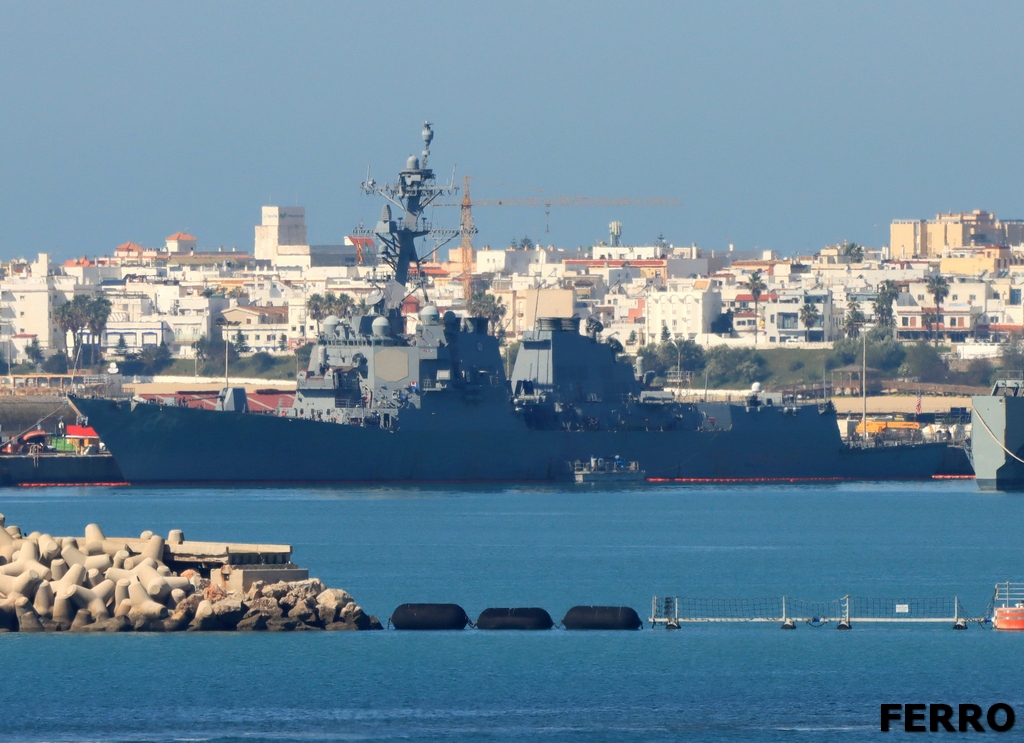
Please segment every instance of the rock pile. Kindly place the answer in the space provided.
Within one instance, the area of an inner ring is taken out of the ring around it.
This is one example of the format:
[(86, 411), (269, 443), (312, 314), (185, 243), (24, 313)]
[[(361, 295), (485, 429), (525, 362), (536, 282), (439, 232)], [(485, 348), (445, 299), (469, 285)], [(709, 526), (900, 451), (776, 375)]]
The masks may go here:
[[(345, 590), (327, 588), (317, 579), (266, 584), (256, 581), (243, 593), (226, 591), (190, 568), (176, 575), (164, 562), (165, 539), (150, 532), (143, 532), (139, 540), (108, 539), (96, 524), (86, 526), (84, 537), (56, 537), (36, 531), (24, 536), (18, 526), (8, 526), (0, 513), (0, 632), (80, 631), (84, 632), (272, 630), (361, 630), (382, 628), (376, 617), (366, 615)], [(181, 531), (174, 530), (168, 540), (181, 540)]]

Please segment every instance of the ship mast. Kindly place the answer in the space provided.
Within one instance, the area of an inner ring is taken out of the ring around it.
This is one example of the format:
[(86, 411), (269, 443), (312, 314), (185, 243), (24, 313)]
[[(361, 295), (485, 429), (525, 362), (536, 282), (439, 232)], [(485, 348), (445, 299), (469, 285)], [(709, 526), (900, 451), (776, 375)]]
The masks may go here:
[(389, 282), (384, 292), (383, 311), (389, 318), (395, 331), (399, 333), (401, 325), (401, 305), (406, 296), (405, 286), (409, 278), (410, 265), (414, 262), (419, 266), (420, 260), (415, 244), (416, 238), (431, 236), (439, 241), (432, 254), (445, 244), (461, 234), (459, 230), (434, 229), (423, 216), (424, 211), (441, 195), (453, 193), (458, 190), (454, 185), (454, 171), (451, 184), (436, 186), (434, 172), (427, 166), (433, 134), (431, 122), (424, 122), (422, 160), (413, 155), (409, 157), (396, 182), (379, 184), (368, 176), (360, 188), (367, 194), (380, 195), (403, 213), (399, 219), (393, 218), (391, 207), (386, 203), (383, 208), (381, 218), (374, 229), (360, 232), (375, 236), (382, 246), (381, 259), (394, 270), (394, 282)]

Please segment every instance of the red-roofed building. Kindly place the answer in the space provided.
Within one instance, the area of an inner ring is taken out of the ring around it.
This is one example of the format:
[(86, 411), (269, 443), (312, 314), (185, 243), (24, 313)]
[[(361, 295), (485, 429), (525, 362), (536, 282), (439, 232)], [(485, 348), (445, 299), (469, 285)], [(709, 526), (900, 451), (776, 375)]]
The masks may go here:
[(145, 248), (133, 242), (129, 241), (118, 246), (115, 249), (112, 263), (116, 265), (150, 265), (155, 261), (160, 253), (155, 249), (149, 248)]
[(166, 238), (166, 249), (169, 254), (195, 253), (197, 241), (195, 237), (187, 233), (179, 231), (171, 235)]

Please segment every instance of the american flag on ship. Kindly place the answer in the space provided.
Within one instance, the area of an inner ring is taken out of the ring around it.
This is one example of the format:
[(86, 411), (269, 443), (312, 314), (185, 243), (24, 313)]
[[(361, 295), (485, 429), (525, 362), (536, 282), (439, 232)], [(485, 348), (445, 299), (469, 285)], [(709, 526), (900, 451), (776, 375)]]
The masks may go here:
[(921, 415), (922, 409), (922, 395), (920, 390), (917, 395), (916, 402), (916, 413)]

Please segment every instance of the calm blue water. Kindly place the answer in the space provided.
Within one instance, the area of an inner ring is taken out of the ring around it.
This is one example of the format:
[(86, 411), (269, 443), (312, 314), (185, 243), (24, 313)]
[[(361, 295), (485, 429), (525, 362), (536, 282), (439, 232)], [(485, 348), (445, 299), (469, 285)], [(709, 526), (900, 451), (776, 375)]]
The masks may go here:
[[(0, 741), (353, 740), (861, 740), (877, 738), (880, 702), (1010, 703), (1024, 717), (1024, 636), (977, 628), (857, 626), (850, 632), (804, 626), (786, 633), (771, 625), (685, 627), (677, 632), (406, 633), (402, 632), (185, 635), (0, 635)], [(110, 535), (183, 528), (188, 539), (292, 543), (296, 560), (330, 585), (347, 588), (365, 609), (385, 621), (396, 605), (409, 601), (460, 602), (473, 617), (488, 606), (539, 605), (558, 620), (573, 604), (629, 604), (647, 618), (652, 594), (719, 597), (788, 595), (821, 600), (842, 596), (959, 596), (970, 614), (984, 613), (995, 581), (1024, 579), (1024, 496), (977, 493), (972, 482), (919, 485), (868, 484), (827, 487), (662, 488), (624, 493), (546, 489), (187, 490), (183, 489), (65, 489), (0, 491), (0, 512), (23, 529), (78, 534), (93, 520)]]

